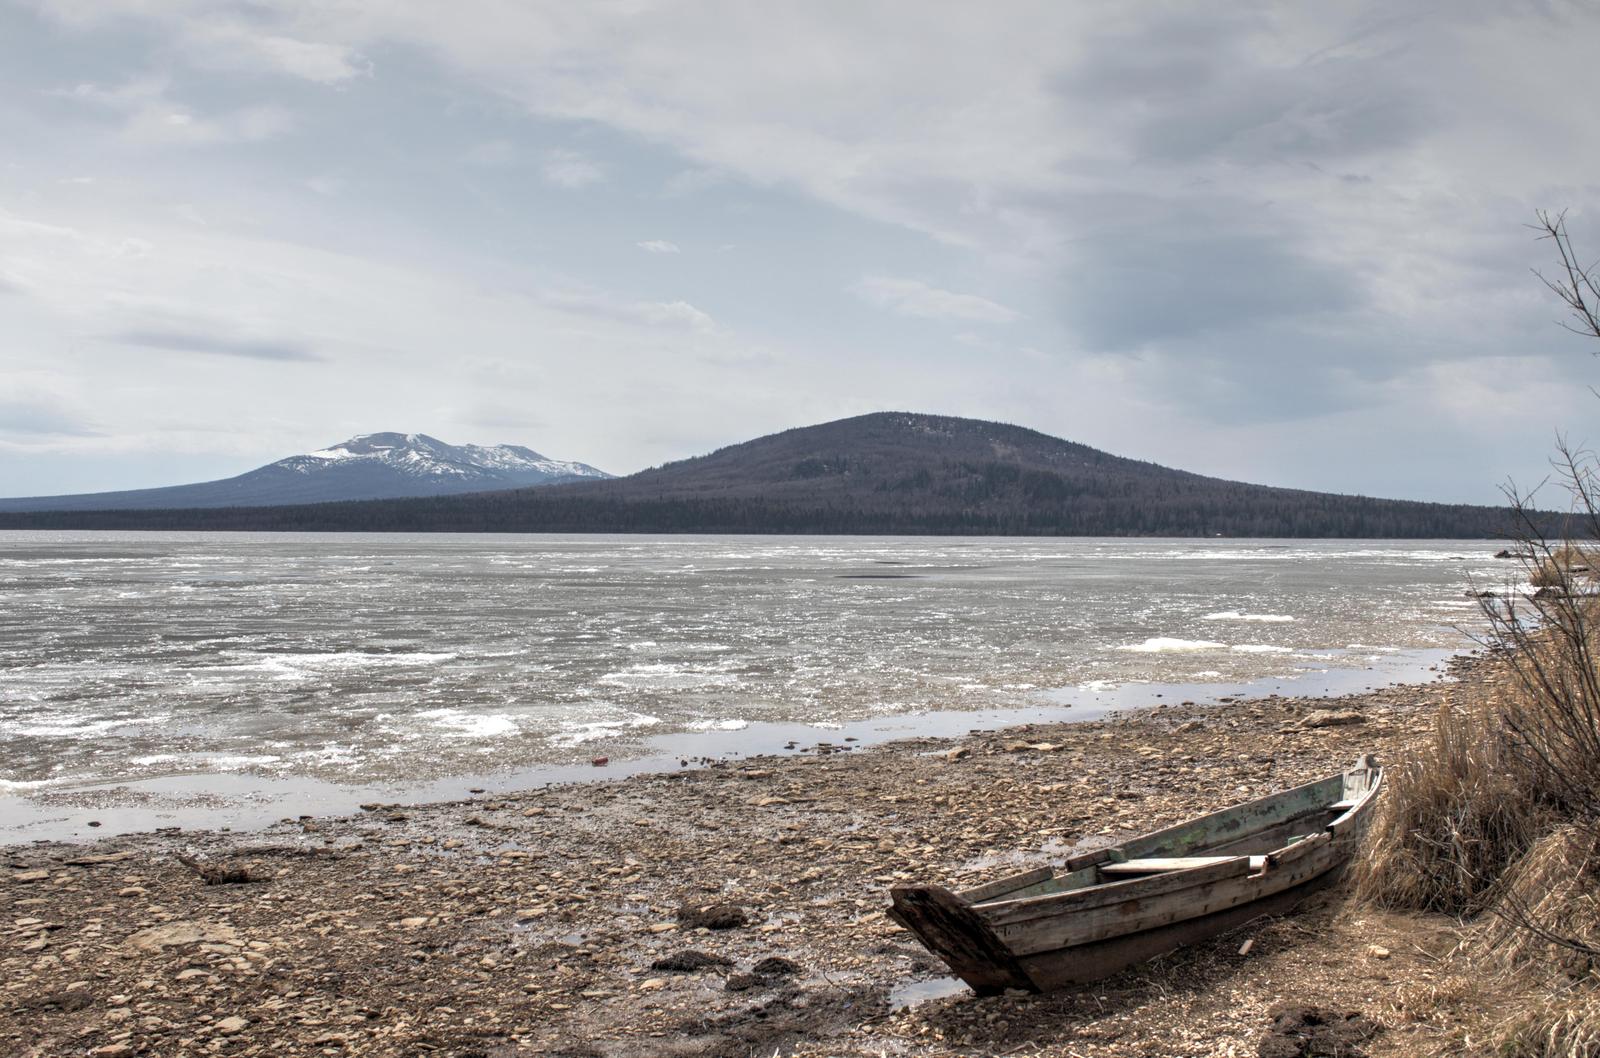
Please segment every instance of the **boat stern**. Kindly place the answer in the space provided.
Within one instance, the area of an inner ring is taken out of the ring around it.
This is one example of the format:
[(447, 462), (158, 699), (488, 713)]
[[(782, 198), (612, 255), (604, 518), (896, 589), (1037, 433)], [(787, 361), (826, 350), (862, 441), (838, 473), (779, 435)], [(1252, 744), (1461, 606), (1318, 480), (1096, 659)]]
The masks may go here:
[(887, 912), (890, 917), (911, 932), (980, 995), (995, 995), (1012, 988), (1036, 991), (1036, 987), (1012, 951), (966, 902), (946, 888), (939, 886), (900, 886), (891, 890), (891, 906)]

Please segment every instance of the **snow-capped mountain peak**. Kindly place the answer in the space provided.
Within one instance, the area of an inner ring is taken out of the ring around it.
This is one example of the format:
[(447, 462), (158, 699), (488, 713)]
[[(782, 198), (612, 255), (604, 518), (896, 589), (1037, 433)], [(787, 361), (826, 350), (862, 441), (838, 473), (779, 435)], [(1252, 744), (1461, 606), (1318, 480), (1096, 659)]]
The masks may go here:
[(0, 500), (0, 510), (66, 510), (254, 506), (411, 497), (519, 488), (612, 477), (582, 462), (550, 459), (531, 449), (515, 445), (452, 445), (425, 434), (385, 432), (360, 435), (309, 453), (292, 456), (226, 480), (115, 493)]
[(271, 465), (303, 474), (315, 474), (333, 464), (369, 463), (382, 465), (411, 477), (451, 479), (499, 478), (531, 476), (538, 480), (522, 481), (518, 484), (537, 484), (549, 479), (603, 478), (611, 476), (581, 462), (551, 459), (527, 447), (507, 444), (484, 446), (472, 444), (452, 445), (425, 434), (413, 433), (383, 432), (359, 435), (329, 447), (279, 461)]

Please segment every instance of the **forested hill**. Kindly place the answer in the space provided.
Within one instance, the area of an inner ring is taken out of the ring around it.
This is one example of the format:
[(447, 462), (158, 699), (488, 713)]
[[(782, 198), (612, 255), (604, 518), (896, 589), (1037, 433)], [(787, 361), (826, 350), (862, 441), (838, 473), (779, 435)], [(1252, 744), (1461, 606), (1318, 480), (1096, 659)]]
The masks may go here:
[(1215, 479), (1125, 458), (1012, 425), (909, 413), (876, 413), (771, 435), (623, 478), (456, 496), (227, 509), (0, 513), (0, 528), (101, 528), (360, 531), (629, 532), (1236, 536), (1449, 538), (1502, 536), (1511, 526), (1504, 508), (1397, 501), (1266, 487)]

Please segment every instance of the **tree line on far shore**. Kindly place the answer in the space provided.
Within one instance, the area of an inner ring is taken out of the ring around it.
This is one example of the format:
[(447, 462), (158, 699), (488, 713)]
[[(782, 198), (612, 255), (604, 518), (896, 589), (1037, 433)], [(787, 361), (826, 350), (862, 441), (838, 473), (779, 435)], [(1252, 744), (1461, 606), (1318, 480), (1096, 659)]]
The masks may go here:
[(64, 529), (299, 531), (546, 532), (1087, 536), (1437, 538), (1498, 538), (1511, 527), (1508, 510), (1480, 506), (1419, 503), (1266, 488), (1200, 479), (1139, 487), (1112, 480), (1095, 485), (998, 465), (956, 467), (909, 488), (836, 489), (815, 497), (780, 488), (777, 495), (636, 496), (609, 483), (418, 499), (341, 502), (275, 507), (0, 514), (0, 529)]

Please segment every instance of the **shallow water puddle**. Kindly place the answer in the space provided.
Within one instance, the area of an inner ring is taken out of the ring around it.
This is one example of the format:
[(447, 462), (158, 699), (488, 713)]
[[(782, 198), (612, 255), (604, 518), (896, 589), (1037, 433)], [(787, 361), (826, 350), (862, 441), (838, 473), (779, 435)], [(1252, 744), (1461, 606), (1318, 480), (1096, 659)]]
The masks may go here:
[(892, 1010), (909, 1009), (930, 1001), (969, 991), (968, 986), (961, 979), (951, 976), (925, 980), (911, 980), (899, 982), (890, 992), (889, 1004)]

